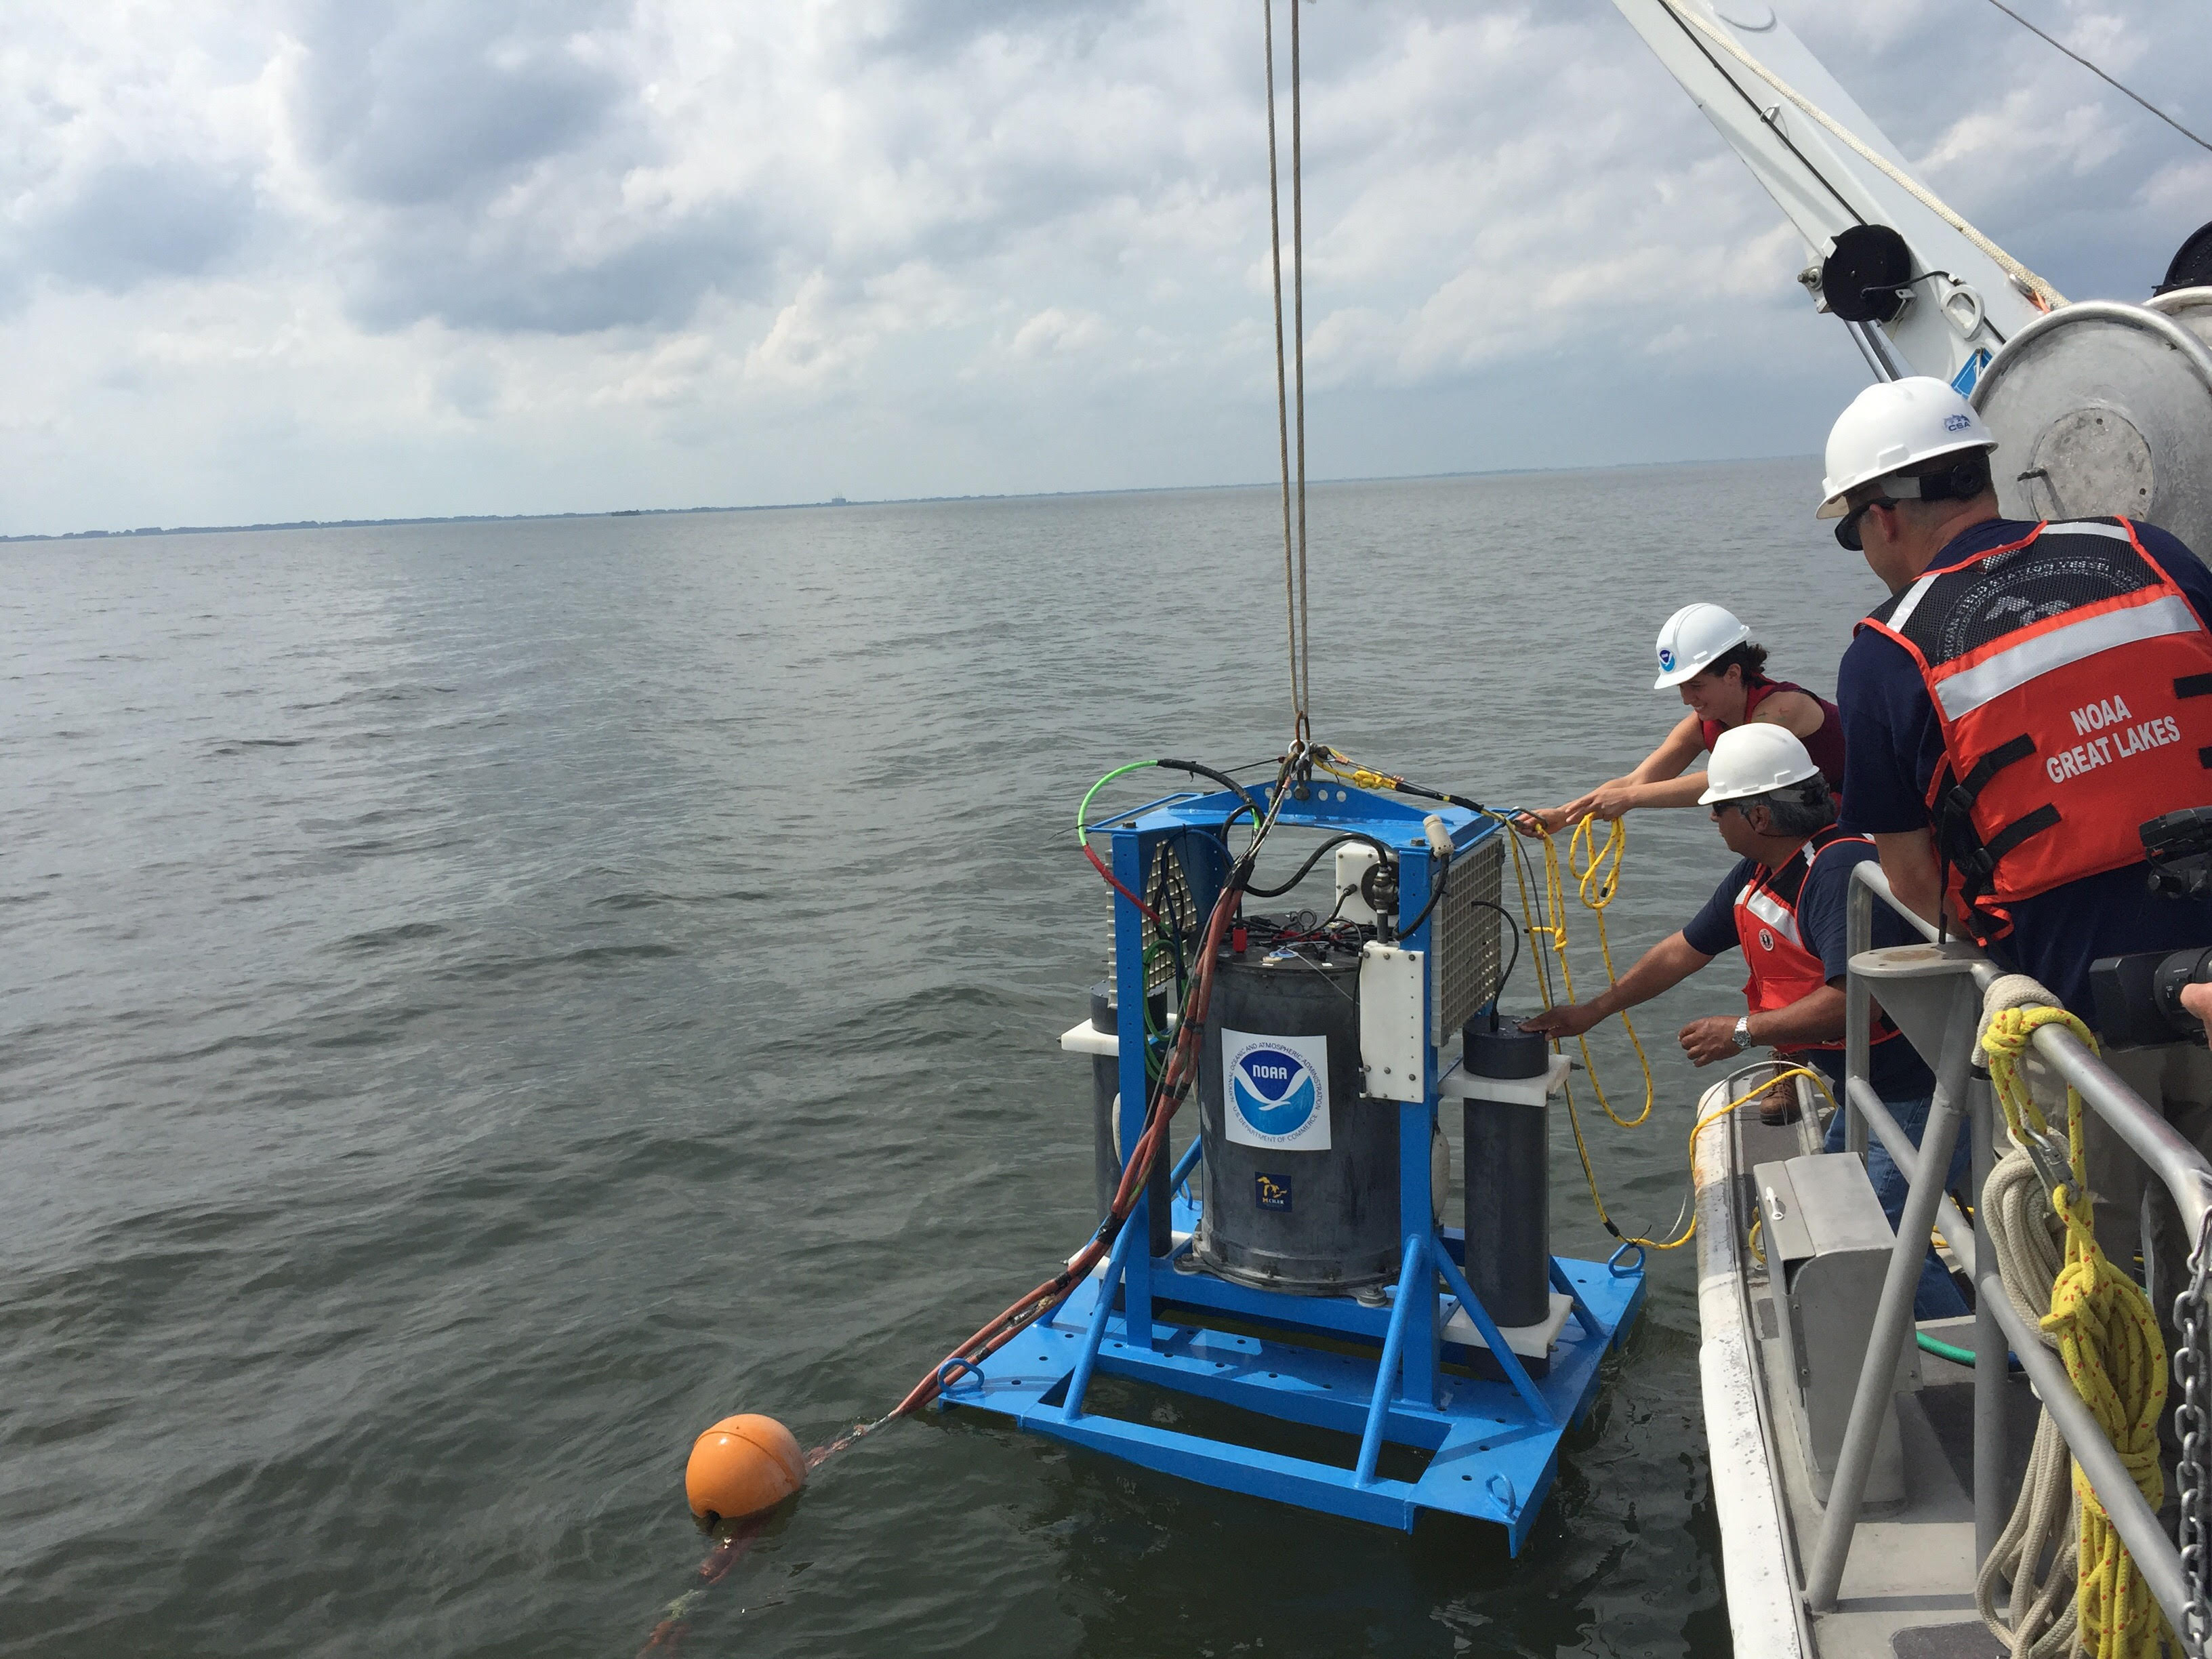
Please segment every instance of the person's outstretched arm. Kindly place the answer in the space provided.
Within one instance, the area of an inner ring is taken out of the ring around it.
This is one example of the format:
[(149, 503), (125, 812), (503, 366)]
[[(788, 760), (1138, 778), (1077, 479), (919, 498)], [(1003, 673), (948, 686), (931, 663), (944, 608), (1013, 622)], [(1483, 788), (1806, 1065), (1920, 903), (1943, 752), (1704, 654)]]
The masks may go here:
[(1656, 997), (1708, 964), (1714, 958), (1691, 945), (1683, 932), (1678, 931), (1650, 948), (1615, 984), (1585, 1003), (1562, 1005), (1522, 1022), (1522, 1029), (1552, 1037), (1577, 1036), (1613, 1014)]
[(1526, 815), (1554, 834), (1583, 817), (1593, 814), (1609, 822), (1638, 807), (1657, 808), (1694, 805), (1706, 785), (1704, 772), (1685, 775), (1685, 769), (1705, 748), (1700, 721), (1692, 714), (1684, 716), (1665, 739), (1627, 775), (1610, 780), (1564, 805)]

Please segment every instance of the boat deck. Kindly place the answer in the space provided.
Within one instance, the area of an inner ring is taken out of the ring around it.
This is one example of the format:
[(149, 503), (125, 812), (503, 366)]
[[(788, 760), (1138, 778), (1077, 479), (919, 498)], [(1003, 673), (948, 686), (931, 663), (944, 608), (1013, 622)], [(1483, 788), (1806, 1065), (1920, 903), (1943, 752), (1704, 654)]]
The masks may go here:
[[(1811, 1553), (1823, 1515), (1796, 1433), (1790, 1431), (1790, 1384), (1765, 1268), (1753, 1261), (1739, 1281), (1758, 1371), (1758, 1399), (1775, 1488), (1780, 1493), (1788, 1585), (1806, 1651), (1826, 1659), (1989, 1659), (2003, 1652), (1975, 1612), (1973, 1515), (1972, 1500), (1972, 1375), (1968, 1369), (1918, 1352), (1919, 1386), (1897, 1397), (1905, 1486), (1903, 1501), (1882, 1510), (1869, 1504), (1856, 1531), (1835, 1611), (1815, 1615), (1802, 1612), (1802, 1563)], [(1809, 1117), (1793, 1126), (1769, 1127), (1748, 1109), (1733, 1115), (1728, 1204), (1736, 1253), (1754, 1214), (1751, 1172), (1757, 1165), (1819, 1152), (1819, 1131)], [(2014, 1376), (2007, 1418), (2008, 1486), (2015, 1488), (2026, 1468), (2039, 1408), (2025, 1377)], [(1929, 1335), (1971, 1348), (1974, 1322), (1971, 1317), (1921, 1324)], [(1709, 1291), (1718, 1244), (1711, 1240), (1704, 1256)], [(1729, 1563), (1732, 1595), (1739, 1573), (1733, 1554)]]

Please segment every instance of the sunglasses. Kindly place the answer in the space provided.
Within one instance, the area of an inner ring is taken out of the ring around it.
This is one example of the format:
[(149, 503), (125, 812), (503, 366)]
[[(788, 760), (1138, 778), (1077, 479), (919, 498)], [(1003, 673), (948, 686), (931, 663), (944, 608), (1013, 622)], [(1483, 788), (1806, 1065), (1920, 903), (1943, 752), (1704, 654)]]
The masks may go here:
[(1849, 513), (1837, 522), (1834, 531), (1835, 538), (1844, 549), (1855, 552), (1863, 552), (1863, 544), (1860, 528), (1860, 520), (1869, 509), (1875, 506), (1894, 507), (1897, 503), (1893, 501), (1879, 497), (1864, 503)]
[(1884, 493), (1861, 505), (1837, 522), (1834, 533), (1841, 547), (1856, 553), (1864, 550), (1859, 521), (1871, 506), (1895, 507), (1904, 500), (1960, 499), (1987, 487), (1986, 477), (1962, 480), (1958, 468), (1949, 473), (1926, 479), (1918, 476), (1893, 476), (1881, 481)]

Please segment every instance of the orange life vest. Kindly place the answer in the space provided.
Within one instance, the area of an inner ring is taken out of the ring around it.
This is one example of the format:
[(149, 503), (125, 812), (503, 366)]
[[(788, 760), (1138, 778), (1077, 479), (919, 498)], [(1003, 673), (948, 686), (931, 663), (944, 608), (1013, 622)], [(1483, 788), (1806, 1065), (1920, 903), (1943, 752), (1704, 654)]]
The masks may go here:
[[(1850, 835), (1833, 826), (1817, 833), (1778, 869), (1759, 866), (1737, 895), (1733, 913), (1739, 940), (1749, 972), (1744, 989), (1749, 1012), (1757, 1013), (1790, 1006), (1826, 987), (1829, 979), (1820, 955), (1801, 936), (1797, 903), (1817, 860), (1838, 845), (1871, 845), (1870, 836)], [(1896, 1036), (1899, 1032), (1876, 1008), (1870, 1036), (1877, 1043)], [(1795, 1052), (1810, 1048), (1840, 1050), (1845, 1045), (1840, 1040), (1806, 1045)]]
[(2212, 638), (2182, 591), (2143, 547), (2127, 520), (2040, 523), (2024, 538), (1929, 573), (1862, 623), (1899, 642), (1912, 658), (1928, 688), (1946, 747), (1926, 798), (1958, 910), (1984, 944), (2011, 929), (2006, 904), (2145, 860), (2137, 827), (2159, 814), (2212, 799)]

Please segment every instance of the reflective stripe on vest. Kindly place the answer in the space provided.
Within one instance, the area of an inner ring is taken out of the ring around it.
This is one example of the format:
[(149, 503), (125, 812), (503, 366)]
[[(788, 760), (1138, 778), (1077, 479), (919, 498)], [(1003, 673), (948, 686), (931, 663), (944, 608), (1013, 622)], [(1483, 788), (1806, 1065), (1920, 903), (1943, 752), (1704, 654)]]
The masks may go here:
[(1773, 894), (1748, 884), (1736, 902), (1765, 923), (1783, 939), (1793, 945), (1802, 945), (1795, 912)]
[(1946, 715), (1954, 721), (2033, 679), (2102, 652), (2137, 641), (2200, 631), (2200, 623), (2187, 600), (2178, 593), (2123, 609), (2105, 611), (2027, 637), (1970, 669), (1940, 679), (1936, 692)]
[(2159, 814), (2212, 799), (2212, 638), (2179, 587), (2123, 520), (2040, 524), (2025, 538), (1923, 575), (1891, 605), (1862, 623), (1903, 645), (1919, 669), (1936, 712), (1946, 750), (1927, 794), (1942, 853), (1956, 874), (1953, 890), (1984, 939), (2009, 927), (2004, 905), (2145, 858), (2137, 826)]
[[(1737, 895), (1733, 915), (1740, 943), (1749, 972), (1744, 989), (1748, 1011), (1754, 1013), (1789, 1007), (1826, 986), (1828, 979), (1821, 958), (1803, 942), (1796, 906), (1816, 860), (1833, 846), (1851, 844), (1871, 845), (1870, 839), (1832, 828), (1820, 832), (1778, 870), (1759, 866)], [(1871, 1036), (1877, 1043), (1897, 1036), (1896, 1027), (1877, 1016)], [(1838, 1040), (1802, 1047), (1840, 1051), (1844, 1042)]]

